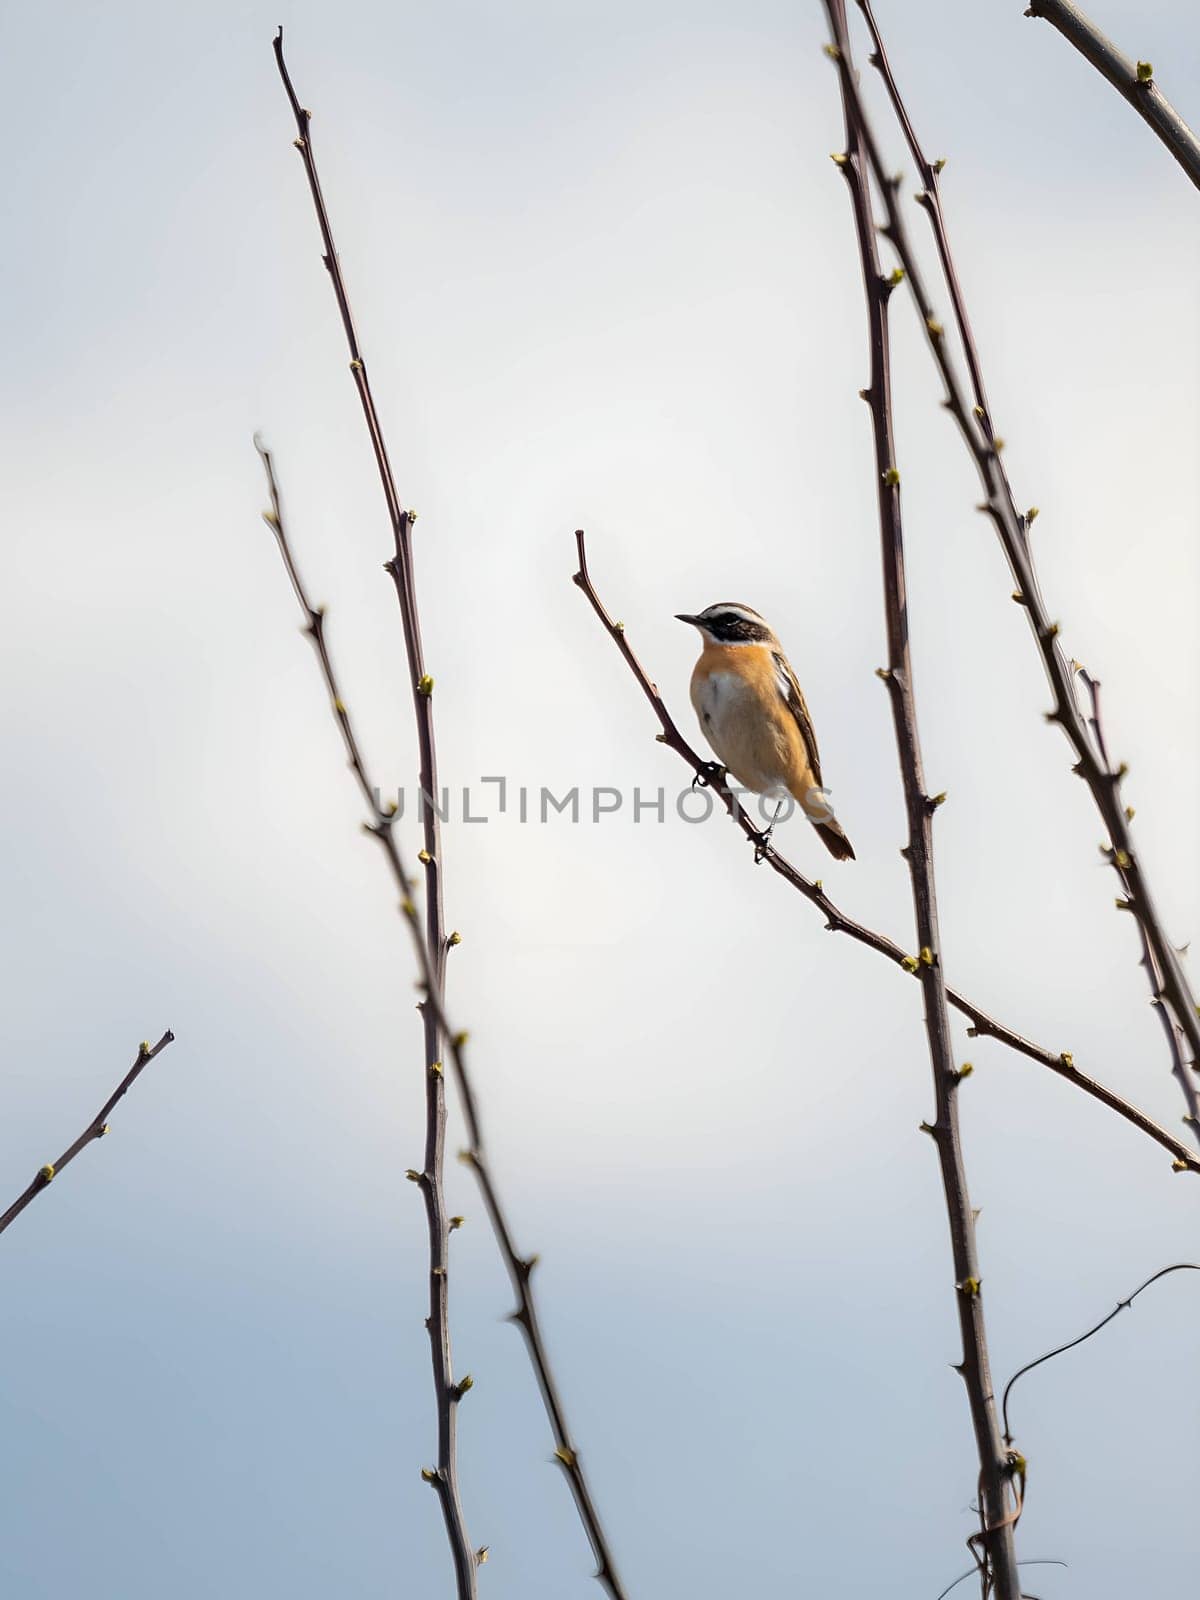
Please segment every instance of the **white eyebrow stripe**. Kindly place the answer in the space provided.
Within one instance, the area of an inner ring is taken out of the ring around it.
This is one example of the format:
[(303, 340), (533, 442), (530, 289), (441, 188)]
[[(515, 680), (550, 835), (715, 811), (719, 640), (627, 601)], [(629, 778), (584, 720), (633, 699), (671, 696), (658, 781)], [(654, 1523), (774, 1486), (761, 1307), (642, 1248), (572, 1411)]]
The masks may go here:
[(702, 620), (714, 620), (719, 617), (732, 616), (742, 621), (766, 626), (763, 617), (750, 607), (734, 603), (720, 603), (709, 607), (700, 615)]

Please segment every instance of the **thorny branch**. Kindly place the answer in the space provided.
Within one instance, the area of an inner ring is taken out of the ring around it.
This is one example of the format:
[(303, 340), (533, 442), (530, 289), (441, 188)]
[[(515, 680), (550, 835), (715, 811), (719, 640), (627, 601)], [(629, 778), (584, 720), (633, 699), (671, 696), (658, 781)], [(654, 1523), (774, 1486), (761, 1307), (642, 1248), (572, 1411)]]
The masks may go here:
[(44, 1165), (25, 1189), (0, 1217), (0, 1232), (4, 1231), (23, 1211), (84, 1148), (108, 1132), (108, 1116), (121, 1098), (125, 1095), (149, 1063), (174, 1040), (174, 1034), (168, 1029), (153, 1046), (144, 1040), (140, 1045), (133, 1065), (86, 1128), (55, 1162)]
[(1118, 1316), (1121, 1312), (1130, 1308), (1136, 1298), (1160, 1279), (1177, 1272), (1187, 1270), (1200, 1271), (1200, 1263), (1177, 1263), (1159, 1270), (1146, 1280), (1126, 1298), (1119, 1301), (1114, 1309), (1087, 1331), (1073, 1339), (1047, 1352), (1020, 1368), (1008, 1381), (1003, 1392), (1002, 1401), (1003, 1422), (1005, 1443), (1011, 1444), (1013, 1437), (1009, 1426), (1008, 1404), (1011, 1391), (1019, 1379), (1037, 1367), (1089, 1340)]
[(1024, 14), (1030, 18), (1047, 20), (1116, 89), (1153, 131), (1196, 186), (1200, 189), (1200, 140), (1158, 88), (1150, 62), (1129, 60), (1076, 5), (1067, 0), (1032, 0)]
[[(1161, 978), (1161, 992), (1190, 1048), (1189, 1072), (1200, 1059), (1200, 1013), (1176, 952), (1163, 926), (1129, 831), (1133, 814), (1120, 797), (1126, 765), (1111, 766), (1091, 736), (1075, 692), (1073, 670), (1061, 645), (1059, 624), (1051, 619), (1041, 594), (1028, 534), (1037, 509), (1019, 513), (1001, 456), (1003, 441), (995, 432), (960, 284), (953, 268), (936, 182), (923, 188), (917, 198), (930, 217), (946, 271), (947, 284), (974, 383), (974, 404), (968, 398), (924, 280), (899, 202), (897, 182), (887, 169), (854, 74), (842, 73), (843, 86), (862, 134), (864, 150), (883, 201), (887, 219), (881, 230), (898, 254), (924, 329), (926, 341), (947, 391), (942, 404), (951, 414), (978, 473), (985, 497), (979, 508), (992, 519), (1017, 586), (1012, 598), (1024, 608), (1056, 702), (1046, 719), (1061, 726), (1077, 758), (1072, 770), (1086, 782), (1109, 836), (1101, 850), (1121, 880), (1127, 909), (1136, 917)], [(876, 49), (873, 59), (880, 70), (923, 178), (937, 177), (938, 164), (927, 161), (906, 114), (867, 0), (857, 0), (869, 24)], [(1193, 1120), (1190, 1094), (1186, 1120), (1194, 1138), (1200, 1143), (1200, 1124)]]
[[(926, 1126), (937, 1153), (945, 1198), (955, 1276), (955, 1299), (962, 1341), (960, 1372), (966, 1389), (980, 1467), (980, 1531), (969, 1543), (980, 1561), (983, 1592), (1007, 1600), (1021, 1600), (1014, 1536), (1021, 1500), (1013, 1498), (1014, 1462), (1001, 1439), (990, 1372), (981, 1275), (959, 1123), (958, 1090), (962, 1077), (955, 1063), (936, 899), (933, 835), (934, 804), (925, 787), (911, 658), (905, 551), (892, 408), (888, 305), (893, 285), (881, 272), (868, 177), (861, 156), (861, 132), (851, 99), (843, 92), (847, 148), (839, 164), (851, 198), (866, 300), (870, 348), (870, 384), (863, 394), (871, 412), (883, 577), (888, 666), (881, 674), (889, 691), (908, 822), (907, 862), (911, 880), (927, 1038), (936, 1107), (934, 1121)], [(825, 0), (842, 85), (853, 73), (843, 0)]]
[[(888, 937), (851, 918), (832, 900), (820, 880), (808, 879), (762, 834), (729, 785), (722, 769), (698, 754), (682, 735), (654, 682), (649, 677), (629, 643), (624, 624), (613, 619), (595, 589), (588, 566), (584, 531), (575, 531), (579, 568), (573, 579), (619, 651), (652, 708), (662, 730), (656, 739), (680, 756), (699, 779), (711, 787), (743, 834), (761, 852), (761, 859), (823, 914), (827, 931), (844, 934), (912, 974), (919, 974), (920, 960)], [(1034, 1043), (998, 1021), (952, 987), (947, 986), (947, 1001), (969, 1020), (971, 1036), (991, 1038), (1047, 1068), (1103, 1104), (1172, 1154), (1174, 1170), (1200, 1173), (1200, 1160), (1191, 1149), (1135, 1106), (1080, 1070), (1070, 1052), (1054, 1052)]]
[[(442, 1035), (448, 1042), (448, 1051), (464, 1115), (468, 1144), (460, 1157), (475, 1173), (498, 1245), (519, 1303), (511, 1318), (523, 1332), (555, 1441), (555, 1459), (565, 1474), (597, 1562), (597, 1577), (613, 1600), (628, 1600), (571, 1434), (541, 1331), (531, 1279), (537, 1256), (524, 1257), (518, 1252), (498, 1193), (484, 1145), (481, 1122), (466, 1059), (467, 1033), (456, 1030), (446, 1015), (443, 994), (434, 981), (435, 970), (415, 904), (415, 889), (394, 836), (396, 810), (380, 806), (379, 793), (366, 767), (353, 722), (342, 695), (324, 633), (324, 609), (312, 605), (293, 555), (283, 515), (272, 455), (256, 440), (267, 476), (271, 508), (263, 517), (274, 533), (289, 580), (306, 621), (305, 631), (312, 642), (350, 765), (371, 818), (365, 830), (381, 844), (400, 897), (400, 909), (408, 926), (421, 977), (421, 986)], [(460, 1394), (471, 1384), (468, 1377), (455, 1386)], [(409, 1173), (411, 1179), (424, 1183), (425, 1174)], [(462, 1219), (451, 1218), (451, 1228)]]

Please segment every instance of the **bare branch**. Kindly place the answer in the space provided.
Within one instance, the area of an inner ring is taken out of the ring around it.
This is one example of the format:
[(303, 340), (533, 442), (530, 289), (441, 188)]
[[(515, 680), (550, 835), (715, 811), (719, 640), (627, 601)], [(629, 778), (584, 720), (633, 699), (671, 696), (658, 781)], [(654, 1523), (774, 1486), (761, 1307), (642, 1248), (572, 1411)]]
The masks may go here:
[(4, 1231), (24, 1210), (85, 1147), (104, 1136), (108, 1131), (107, 1119), (114, 1107), (133, 1085), (148, 1064), (174, 1040), (174, 1034), (168, 1029), (153, 1046), (144, 1040), (140, 1045), (133, 1065), (86, 1128), (55, 1162), (44, 1164), (27, 1187), (0, 1217), (0, 1232)]
[[(1046, 719), (1062, 727), (1076, 758), (1073, 769), (1087, 784), (1109, 837), (1102, 851), (1120, 879), (1127, 908), (1137, 920), (1162, 978), (1160, 990), (1189, 1046), (1193, 1063), (1200, 1060), (1200, 1012), (1174, 946), (1166, 933), (1133, 844), (1130, 826), (1134, 812), (1124, 804), (1120, 788), (1127, 773), (1124, 763), (1112, 768), (1091, 736), (1075, 692), (1074, 671), (1061, 645), (1059, 624), (1052, 620), (1041, 594), (1028, 533), (1037, 510), (1020, 514), (1001, 459), (1002, 439), (997, 436), (987, 402), (959, 282), (953, 270), (936, 187), (923, 189), (917, 198), (934, 222), (934, 232), (947, 267), (947, 284), (972, 371), (977, 377), (973, 406), (969, 401), (935, 310), (898, 201), (898, 184), (888, 171), (854, 76), (842, 73), (842, 82), (862, 133), (864, 150), (883, 199), (887, 220), (881, 230), (896, 250), (923, 326), (926, 342), (947, 390), (944, 402), (976, 467), (985, 496), (980, 508), (993, 522), (1017, 586), (1013, 597), (1025, 611), (1056, 702)], [(877, 60), (922, 173), (930, 168), (902, 105), (869, 5), (858, 0), (872, 28)], [(1189, 1097), (1188, 1115), (1191, 1132), (1200, 1143), (1200, 1123), (1193, 1122)]]
[[(960, 1584), (978, 1572), (978, 1565), (966, 1569), (939, 1593), (935, 1600), (944, 1600)], [(1050, 1565), (1067, 1568), (1068, 1563), (1062, 1560), (1053, 1558), (1038, 1559), (1023, 1559), (1018, 1562), (1018, 1568)], [(1022, 1600), (1035, 1600), (1035, 1597), (1025, 1595)]]
[(1004, 1435), (1006, 1443), (1011, 1444), (1013, 1437), (1009, 1424), (1008, 1407), (1009, 1397), (1014, 1386), (1020, 1378), (1037, 1367), (1089, 1340), (1125, 1310), (1130, 1308), (1138, 1296), (1159, 1280), (1179, 1271), (1190, 1270), (1200, 1271), (1200, 1264), (1190, 1263), (1177, 1263), (1159, 1270), (1146, 1280), (1126, 1298), (1118, 1302), (1114, 1309), (1087, 1331), (1073, 1339), (1049, 1351), (1023, 1366), (1010, 1378), (1003, 1391), (1002, 1404)]
[(382, 810), (368, 775), (350, 716), (339, 690), (324, 635), (324, 612), (310, 603), (288, 541), (271, 454), (255, 440), (268, 480), (272, 509), (263, 516), (275, 535), (290, 581), (307, 620), (305, 630), (314, 645), (351, 766), (373, 818), (366, 828), (382, 843), (401, 898), (401, 910), (410, 929), (421, 972), (423, 995), (421, 1003), (425, 1034), (426, 1139), (422, 1170), (409, 1169), (408, 1176), (423, 1193), (429, 1236), (429, 1314), (425, 1323), (430, 1334), (438, 1437), (437, 1467), (422, 1469), (422, 1477), (436, 1490), (443, 1513), (455, 1569), (459, 1600), (475, 1600), (477, 1557), (469, 1542), (460, 1498), (457, 1467), (457, 1409), (466, 1388), (454, 1379), (448, 1314), (450, 1222), (444, 1194), (444, 1142), (446, 1113), (443, 1070), (439, 1052), (443, 1029), (442, 959), (445, 947), (422, 932), (415, 904), (415, 887), (396, 846), (392, 814)]
[[(1141, 963), (1146, 972), (1152, 993), (1152, 1004), (1163, 1028), (1172, 1062), (1172, 1072), (1179, 1084), (1189, 1110), (1185, 1119), (1194, 1131), (1200, 1127), (1200, 1097), (1195, 1074), (1185, 1057), (1182, 1031), (1173, 1019), (1171, 1009), (1164, 991), (1163, 975), (1147, 936), (1143, 922), (1137, 921), (1142, 952)], [(1076, 668), (1089, 696), (1090, 712), (1089, 723), (1097, 749), (1105, 766), (1111, 768), (1101, 709), (1101, 683), (1076, 662)], [(1128, 900), (1121, 898), (1116, 903), (1119, 910), (1128, 909)]]
[[(1020, 1503), (1012, 1500), (1012, 1466), (1000, 1435), (990, 1374), (980, 1269), (958, 1117), (959, 1072), (951, 1033), (937, 908), (933, 846), (933, 806), (925, 788), (913, 678), (900, 488), (892, 410), (888, 307), (892, 286), (880, 269), (868, 176), (862, 161), (860, 128), (852, 99), (843, 91), (847, 150), (838, 165), (847, 182), (857, 235), (867, 308), (870, 345), (870, 384), (865, 394), (872, 420), (888, 653), (884, 682), (889, 690), (908, 821), (907, 861), (911, 882), (936, 1114), (926, 1129), (934, 1143), (940, 1167), (952, 1245), (955, 1298), (962, 1340), (961, 1374), (966, 1388), (980, 1466), (980, 1535), (971, 1545), (984, 1561), (983, 1584), (1002, 1600), (1021, 1600), (1013, 1534)], [(825, 0), (842, 85), (854, 75), (843, 0)]]
[[(274, 43), (277, 64), (298, 128), (297, 146), (305, 168), (323, 242), (324, 260), (338, 305), (350, 356), (350, 366), (375, 458), (393, 532), (394, 554), (385, 565), (394, 583), (402, 619), (419, 750), (419, 786), (424, 799), (424, 848), (421, 854), (427, 893), (426, 920), (427, 942), (433, 969), (429, 1000), (443, 991), (447, 944), (442, 894), (443, 863), (436, 800), (438, 790), (432, 704), (434, 680), (425, 667), (415, 586), (411, 537), (416, 513), (402, 507), (370, 387), (367, 367), (358, 339), (313, 155), (310, 113), (299, 103), (285, 66), (281, 27)], [(617, 1600), (624, 1600), (615, 1565), (574, 1449), (571, 1445), (530, 1296), (528, 1267), (514, 1248), (484, 1156), (477, 1111), (460, 1061), (456, 1062), (471, 1143), (469, 1155), (480, 1184), (496, 1237), (518, 1297), (521, 1323), (556, 1441), (556, 1457), (565, 1470), (598, 1565), (597, 1578)], [(425, 1011), (427, 1064), (439, 1056), (437, 1008), (431, 1003)], [(447, 1219), (442, 1211), (443, 1245)]]
[[(627, 1600), (576, 1446), (572, 1441), (559, 1391), (541, 1331), (531, 1277), (537, 1256), (523, 1257), (517, 1250), (486, 1155), (478, 1108), (466, 1059), (467, 1034), (455, 1028), (445, 1012), (444, 996), (435, 981), (435, 970), (415, 903), (415, 887), (394, 838), (395, 808), (384, 810), (365, 762), (354, 725), (336, 675), (324, 633), (325, 612), (311, 603), (293, 554), (284, 519), (273, 460), (269, 452), (255, 440), (267, 477), (271, 508), (263, 517), (275, 536), (291, 584), (306, 621), (305, 632), (311, 640), (351, 768), (371, 819), (364, 829), (381, 844), (400, 898), (400, 909), (409, 930), (421, 977), (421, 988), (445, 1040), (463, 1110), (469, 1144), (459, 1157), (474, 1170), (496, 1239), (519, 1304), (511, 1318), (522, 1330), (554, 1436), (556, 1461), (566, 1477), (597, 1562), (597, 1578), (613, 1600)], [(440, 1062), (431, 1076), (441, 1080)], [(443, 1495), (440, 1479), (430, 1479)], [(456, 1385), (455, 1399), (461, 1398), (461, 1387)]]
[(1131, 62), (1079, 8), (1068, 0), (1031, 0), (1025, 16), (1047, 20), (1117, 90), (1154, 132), (1196, 187), (1200, 188), (1200, 140), (1158, 88), (1151, 63), (1144, 61)]
[[(771, 842), (767, 842), (728, 784), (722, 768), (700, 756), (682, 734), (630, 644), (623, 624), (614, 620), (597, 593), (588, 568), (584, 530), (576, 530), (579, 569), (573, 579), (617, 647), (655, 713), (661, 730), (656, 739), (679, 755), (702, 782), (709, 785), (765, 863), (823, 914), (827, 931), (844, 934), (915, 976), (919, 975), (920, 961), (895, 941), (849, 916), (829, 896), (820, 880), (807, 879)], [(1174, 1170), (1200, 1173), (1200, 1161), (1191, 1149), (1133, 1104), (1079, 1070), (1070, 1051), (1052, 1052), (1004, 1025), (955, 989), (947, 986), (947, 1001), (969, 1020), (971, 1036), (990, 1037), (1043, 1066), (1109, 1108), (1172, 1154)]]

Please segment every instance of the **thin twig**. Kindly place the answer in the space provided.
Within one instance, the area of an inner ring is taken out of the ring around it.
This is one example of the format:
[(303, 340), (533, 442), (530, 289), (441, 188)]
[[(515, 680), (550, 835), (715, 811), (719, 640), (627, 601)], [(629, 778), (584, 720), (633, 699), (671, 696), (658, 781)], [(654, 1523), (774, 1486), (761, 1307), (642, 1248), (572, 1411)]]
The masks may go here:
[[(961, 288), (952, 265), (937, 188), (924, 187), (916, 198), (934, 221), (934, 231), (947, 266), (947, 285), (972, 372), (979, 377), (973, 404), (969, 401), (925, 283), (898, 199), (898, 185), (887, 169), (856, 80), (843, 76), (844, 88), (862, 132), (864, 149), (886, 209), (887, 220), (881, 229), (897, 253), (923, 325), (926, 341), (946, 388), (943, 406), (950, 412), (979, 475), (986, 499), (978, 507), (992, 519), (1017, 586), (1012, 598), (1024, 608), (1056, 702), (1046, 719), (1061, 726), (1076, 757), (1073, 771), (1086, 781), (1109, 837), (1101, 849), (1121, 880), (1128, 910), (1137, 918), (1161, 975), (1161, 991), (1189, 1045), (1193, 1062), (1200, 1060), (1200, 1013), (1175, 949), (1164, 928), (1133, 845), (1130, 824), (1134, 812), (1122, 802), (1121, 787), (1127, 769), (1123, 763), (1113, 768), (1095, 745), (1075, 694), (1073, 670), (1060, 642), (1060, 625), (1051, 619), (1040, 590), (1028, 534), (1036, 509), (1020, 514), (1001, 459), (1002, 439), (997, 436), (988, 406)], [(858, 0), (872, 29), (876, 59), (923, 175), (930, 169), (906, 114), (868, 4)], [(1200, 1124), (1193, 1121), (1189, 1102), (1187, 1118), (1192, 1135), (1200, 1142)]]
[[(1146, 972), (1152, 993), (1151, 1003), (1163, 1028), (1172, 1062), (1172, 1072), (1179, 1083), (1188, 1107), (1187, 1123), (1195, 1130), (1200, 1127), (1200, 1099), (1195, 1076), (1186, 1060), (1182, 1032), (1174, 1020), (1164, 992), (1162, 973), (1149, 942), (1144, 926), (1139, 920), (1138, 929), (1142, 952), (1141, 964)], [(1101, 683), (1076, 662), (1076, 668), (1089, 696), (1090, 706), (1089, 726), (1104, 765), (1111, 766), (1101, 710)], [(1116, 900), (1117, 909), (1128, 910), (1128, 898), (1122, 897)]]
[[(271, 453), (255, 440), (267, 477), (271, 508), (263, 517), (275, 536), (289, 580), (306, 621), (305, 630), (313, 645), (348, 759), (371, 819), (364, 830), (380, 842), (400, 896), (400, 908), (410, 933), (421, 976), (421, 986), (444, 1037), (462, 1106), (469, 1147), (459, 1157), (473, 1169), (519, 1305), (509, 1318), (521, 1328), (555, 1439), (555, 1459), (566, 1477), (597, 1562), (597, 1577), (613, 1600), (627, 1600), (580, 1458), (572, 1439), (541, 1330), (531, 1279), (537, 1256), (522, 1257), (515, 1244), (485, 1150), (479, 1113), (466, 1058), (467, 1034), (455, 1028), (446, 1014), (443, 995), (434, 982), (435, 971), (415, 904), (415, 887), (393, 835), (397, 809), (381, 807), (379, 793), (366, 767), (352, 719), (339, 686), (324, 633), (324, 610), (311, 604), (290, 545)], [(410, 1177), (423, 1182), (425, 1174), (410, 1173)]]
[(1200, 140), (1158, 88), (1150, 62), (1129, 60), (1076, 5), (1067, 0), (1031, 0), (1025, 16), (1047, 20), (1115, 88), (1152, 130), (1196, 186), (1200, 189)]
[(422, 1477), (436, 1489), (442, 1507), (455, 1570), (459, 1600), (474, 1600), (479, 1556), (469, 1543), (459, 1492), (456, 1445), (457, 1407), (472, 1380), (454, 1380), (448, 1313), (448, 1277), (450, 1221), (444, 1195), (445, 1088), (439, 1050), (443, 1027), (442, 959), (445, 946), (422, 933), (415, 903), (415, 888), (395, 843), (392, 813), (382, 810), (370, 781), (351, 721), (337, 684), (324, 635), (324, 612), (309, 602), (288, 541), (271, 454), (256, 440), (268, 480), (272, 509), (263, 517), (275, 534), (288, 575), (307, 620), (305, 630), (314, 645), (353, 772), (372, 815), (367, 829), (382, 843), (401, 896), (401, 910), (411, 930), (421, 972), (425, 1052), (426, 1136), (422, 1170), (409, 1170), (408, 1177), (418, 1184), (424, 1199), (429, 1233), (429, 1314), (426, 1324), (431, 1341), (438, 1437), (437, 1467), (422, 1469)]
[(4, 1231), (24, 1210), (85, 1147), (108, 1132), (107, 1118), (117, 1103), (129, 1090), (148, 1064), (174, 1040), (174, 1033), (168, 1029), (153, 1046), (144, 1040), (140, 1045), (133, 1065), (87, 1127), (56, 1160), (43, 1166), (23, 1192), (0, 1217), (0, 1232)]
[(1125, 1310), (1131, 1307), (1135, 1299), (1157, 1281), (1171, 1274), (1185, 1270), (1200, 1271), (1200, 1263), (1177, 1263), (1159, 1270), (1146, 1280), (1126, 1298), (1119, 1301), (1114, 1309), (1087, 1331), (1073, 1339), (1049, 1351), (1023, 1366), (1010, 1378), (1003, 1391), (1002, 1406), (1004, 1435), (1006, 1443), (1011, 1444), (1013, 1437), (1010, 1429), (1008, 1411), (1009, 1397), (1014, 1386), (1020, 1378), (1035, 1368), (1089, 1340)]
[[(972, 1566), (964, 1571), (942, 1590), (935, 1600), (943, 1600), (960, 1584), (977, 1573), (977, 1566)], [(1052, 1558), (1041, 1559), (1022, 1559), (1017, 1563), (1020, 1568), (1051, 1565), (1066, 1568), (1069, 1564), (1063, 1560)], [(1026, 1595), (1022, 1600), (1034, 1600), (1034, 1597)]]
[[(596, 591), (588, 568), (584, 530), (575, 530), (579, 567), (573, 579), (617, 648), (653, 710), (662, 731), (655, 738), (677, 754), (714, 793), (766, 864), (821, 912), (828, 932), (842, 933), (916, 976), (919, 972), (919, 960), (893, 940), (849, 916), (830, 898), (821, 881), (807, 878), (762, 834), (731, 788), (721, 768), (699, 755), (683, 736), (658, 690), (630, 645), (624, 625), (612, 618)], [(1077, 1068), (1072, 1053), (1050, 1051), (1002, 1024), (954, 988), (947, 987), (947, 1000), (972, 1024), (968, 1031), (972, 1036), (992, 1038), (1065, 1079), (1140, 1130), (1172, 1155), (1174, 1170), (1200, 1173), (1200, 1160), (1191, 1149), (1138, 1108)]]
[[(952, 1245), (955, 1298), (962, 1340), (960, 1372), (966, 1387), (980, 1468), (980, 1531), (971, 1548), (982, 1558), (984, 1589), (992, 1588), (1000, 1600), (1020, 1600), (1020, 1581), (1016, 1563), (1011, 1463), (1000, 1434), (990, 1373), (981, 1276), (958, 1115), (959, 1070), (955, 1063), (936, 899), (933, 835), (935, 803), (925, 789), (911, 656), (905, 553), (892, 407), (888, 309), (893, 282), (883, 276), (879, 263), (869, 181), (861, 156), (861, 132), (851, 97), (843, 93), (847, 150), (839, 162), (851, 199), (866, 300), (870, 348), (870, 383), (863, 395), (871, 412), (883, 576), (888, 665), (881, 675), (889, 691), (908, 822), (908, 841), (904, 852), (911, 880), (928, 1046), (936, 1107), (934, 1122), (925, 1126), (937, 1150)], [(825, 0), (842, 85), (854, 75), (843, 0)]]
[[(350, 355), (350, 365), (375, 458), (393, 532), (394, 554), (387, 564), (401, 611), (419, 749), (419, 786), (423, 800), (424, 849), (421, 853), (427, 892), (427, 941), (434, 968), (433, 990), (440, 995), (444, 986), (444, 964), (448, 942), (444, 920), (437, 770), (432, 707), (433, 679), (425, 667), (415, 585), (411, 536), (416, 513), (402, 506), (371, 390), (365, 358), (358, 342), (348, 295), (318, 177), (312, 145), (310, 113), (299, 102), (285, 67), (281, 27), (274, 42), (277, 65), (298, 127), (297, 147), (302, 157), (322, 237), (324, 260), (338, 305)], [(516, 1252), (500, 1207), (496, 1189), (485, 1158), (478, 1119), (466, 1078), (459, 1069), (459, 1087), (464, 1099), (471, 1145), (467, 1155), (478, 1177), (488, 1212), (519, 1301), (517, 1319), (525, 1335), (556, 1442), (556, 1458), (565, 1471), (598, 1565), (597, 1578), (617, 1600), (623, 1600), (620, 1579), (574, 1447), (571, 1443), (539, 1329), (529, 1284), (530, 1264)], [(427, 1061), (438, 1056), (437, 1020), (432, 1007), (425, 1011)]]

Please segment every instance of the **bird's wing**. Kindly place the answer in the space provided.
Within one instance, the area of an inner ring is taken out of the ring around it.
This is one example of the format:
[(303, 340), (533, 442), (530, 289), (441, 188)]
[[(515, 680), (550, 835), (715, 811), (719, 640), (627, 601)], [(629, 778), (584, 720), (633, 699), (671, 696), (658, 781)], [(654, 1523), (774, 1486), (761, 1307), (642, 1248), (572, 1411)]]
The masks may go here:
[(787, 659), (781, 652), (775, 651), (772, 656), (776, 677), (776, 686), (789, 711), (795, 720), (806, 749), (812, 774), (818, 787), (822, 784), (818, 746), (807, 705), (795, 675)]

